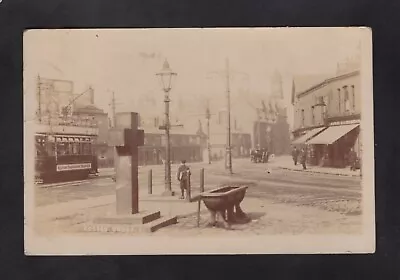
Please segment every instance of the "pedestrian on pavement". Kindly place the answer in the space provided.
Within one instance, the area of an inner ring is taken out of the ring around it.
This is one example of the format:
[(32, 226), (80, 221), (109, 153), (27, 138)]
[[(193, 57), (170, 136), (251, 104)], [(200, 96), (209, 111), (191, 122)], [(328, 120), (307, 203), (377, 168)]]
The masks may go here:
[(349, 153), (349, 157), (350, 169), (351, 171), (355, 171), (356, 170), (357, 156), (356, 151), (355, 153), (354, 148), (351, 148), (350, 152)]
[(295, 167), (297, 164), (299, 153), (299, 149), (298, 151), (297, 147), (294, 147), (293, 151), (292, 152), (292, 156), (294, 163)]
[(181, 194), (180, 199), (184, 199), (184, 194), (186, 189), (186, 194), (187, 196), (187, 191), (190, 186), (189, 187), (190, 182), (190, 178), (191, 174), (190, 169), (186, 164), (186, 160), (182, 160), (181, 163), (181, 164), (178, 168), (177, 175), (177, 179), (180, 183)]
[(267, 163), (268, 161), (268, 151), (265, 147), (262, 151), (262, 161), (263, 163)]
[(306, 162), (307, 156), (305, 148), (302, 148), (301, 153), (301, 163), (303, 167), (303, 170), (306, 170)]

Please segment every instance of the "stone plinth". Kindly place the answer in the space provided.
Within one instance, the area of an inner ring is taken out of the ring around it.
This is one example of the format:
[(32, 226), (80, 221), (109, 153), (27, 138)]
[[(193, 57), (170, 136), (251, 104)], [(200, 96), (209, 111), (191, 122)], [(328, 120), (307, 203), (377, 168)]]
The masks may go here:
[[(132, 234), (149, 233), (154, 232), (159, 229), (167, 226), (172, 225), (177, 223), (177, 216), (168, 216), (159, 218), (144, 224), (140, 224), (144, 221), (139, 218), (133, 219), (135, 218), (130, 217), (125, 220), (116, 217), (116, 219), (110, 218), (102, 220), (98, 220), (94, 222), (86, 224), (83, 227), (84, 231), (88, 232), (92, 232), (127, 233)], [(100, 222), (108, 222), (106, 223), (98, 223)]]
[(95, 218), (93, 221), (94, 224), (127, 224), (131, 225), (140, 224), (145, 224), (153, 221), (160, 218), (161, 217), (160, 212), (161, 211), (150, 212), (144, 211), (136, 214), (121, 215), (117, 215), (102, 217)]

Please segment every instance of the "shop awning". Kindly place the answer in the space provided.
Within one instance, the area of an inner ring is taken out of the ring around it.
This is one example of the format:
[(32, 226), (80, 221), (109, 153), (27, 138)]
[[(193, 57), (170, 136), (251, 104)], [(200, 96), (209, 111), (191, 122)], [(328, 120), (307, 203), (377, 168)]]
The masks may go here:
[(293, 141), (292, 144), (304, 144), (307, 140), (311, 138), (315, 135), (319, 133), (325, 129), (325, 127), (320, 127), (322, 128), (315, 128), (311, 130), (306, 132), (307, 133), (303, 135)]
[(353, 124), (351, 125), (345, 125), (331, 126), (320, 134), (318, 135), (314, 138), (308, 141), (307, 144), (325, 144), (325, 145), (334, 143), (336, 141), (354, 129), (360, 125), (358, 124)]

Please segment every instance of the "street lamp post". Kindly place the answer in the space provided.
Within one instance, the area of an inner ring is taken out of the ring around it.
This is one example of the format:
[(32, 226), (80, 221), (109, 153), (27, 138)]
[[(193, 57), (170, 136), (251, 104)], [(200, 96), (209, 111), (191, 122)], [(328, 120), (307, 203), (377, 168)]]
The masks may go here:
[(230, 86), (229, 67), (229, 61), (227, 58), (226, 63), (226, 80), (227, 84), (226, 88), (227, 92), (227, 108), (228, 112), (227, 121), (227, 146), (228, 164), (227, 168), (228, 168), (230, 174), (233, 174), (232, 165), (232, 161), (231, 132), (231, 110), (230, 91)]
[(165, 60), (162, 70), (156, 74), (160, 78), (164, 92), (165, 114), (165, 121), (164, 126), (160, 127), (160, 128), (165, 130), (166, 142), (166, 146), (165, 169), (165, 190), (163, 194), (164, 195), (172, 196), (173, 194), (171, 186), (171, 173), (170, 150), (170, 128), (169, 109), (169, 105), (170, 101), (169, 97), (169, 93), (172, 87), (173, 79), (178, 75), (172, 71), (167, 60)]

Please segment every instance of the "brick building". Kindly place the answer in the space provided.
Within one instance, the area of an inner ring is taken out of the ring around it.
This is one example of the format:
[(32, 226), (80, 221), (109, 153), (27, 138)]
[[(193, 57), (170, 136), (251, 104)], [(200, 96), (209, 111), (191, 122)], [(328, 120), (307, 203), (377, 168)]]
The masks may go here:
[[(224, 158), (226, 154), (227, 138), (227, 113), (226, 109), (221, 109), (218, 113), (217, 118), (211, 119), (210, 124), (210, 136), (211, 156), (212, 160), (219, 160)], [(232, 117), (231, 128), (231, 135), (232, 157), (235, 158), (241, 158), (250, 156), (251, 142), (251, 134), (244, 131), (239, 126), (235, 117), (231, 116)]]
[[(183, 158), (188, 162), (198, 162), (202, 161), (202, 154), (201, 135), (191, 132), (184, 128), (175, 128), (170, 130), (170, 144), (171, 142), (170, 156), (172, 163), (179, 163)], [(166, 143), (165, 132), (154, 126), (142, 126), (141, 129), (144, 129), (145, 134), (144, 145), (139, 148), (139, 165), (162, 164), (165, 159)]]
[(339, 64), (336, 75), (329, 77), (317, 76), (319, 77), (297, 77), (293, 80), (292, 103), (294, 106), (294, 128), (293, 132), (294, 140), (292, 144), (298, 146), (306, 146), (308, 153), (308, 162), (312, 164), (326, 166), (343, 167), (349, 164), (348, 159), (349, 152), (353, 147), (359, 158), (361, 158), (361, 145), (360, 130), (361, 108), (361, 99), (362, 91), (360, 83), (360, 77), (359, 64), (356, 59), (344, 64)]
[(113, 147), (108, 147), (108, 141), (109, 121), (108, 114), (101, 109), (97, 108), (93, 103), (91, 104), (77, 103), (79, 104), (75, 104), (74, 109), (73, 116), (85, 117), (93, 119), (96, 123), (98, 128), (98, 135), (96, 143), (94, 145), (98, 159), (98, 164), (100, 168), (105, 167), (109, 167), (113, 166)]

